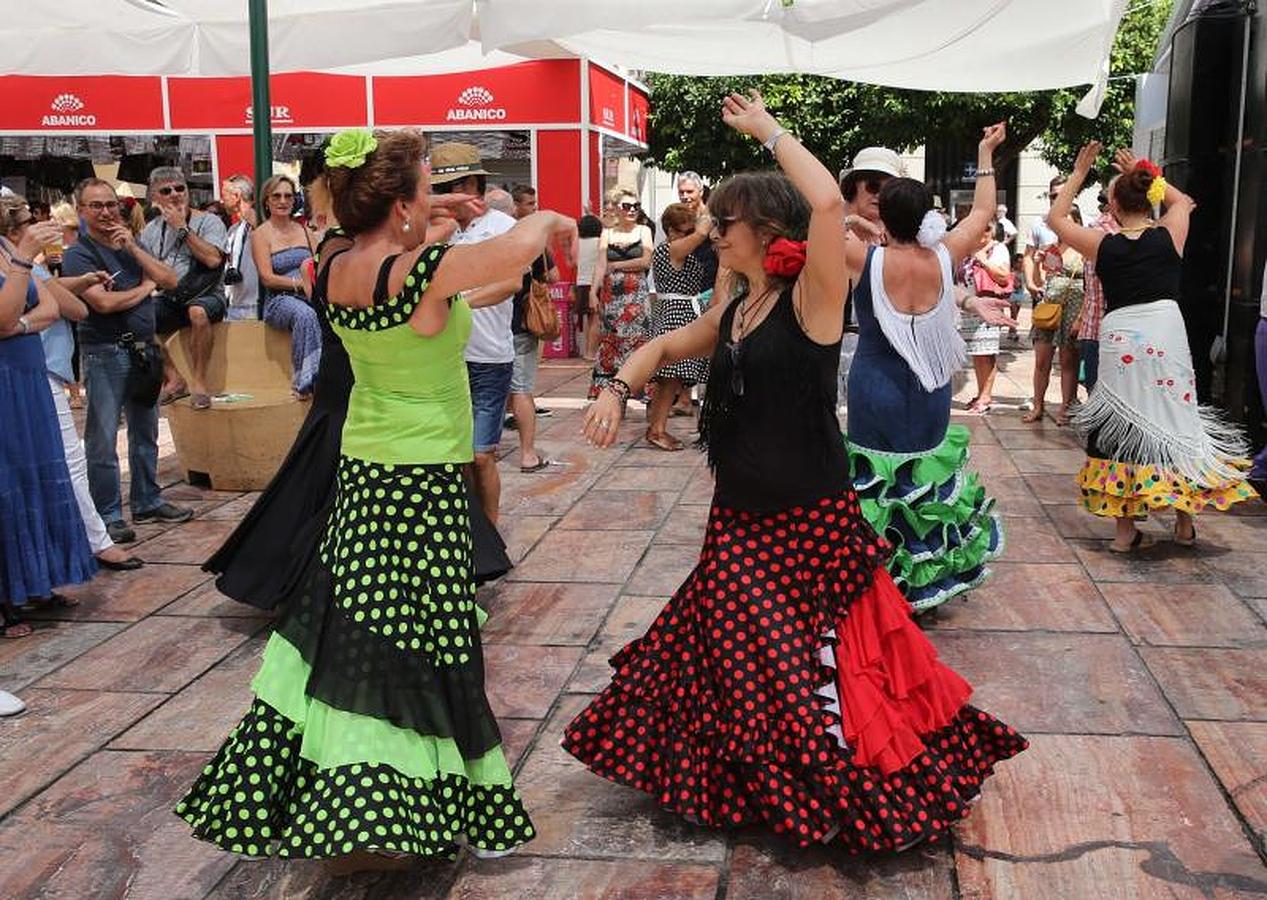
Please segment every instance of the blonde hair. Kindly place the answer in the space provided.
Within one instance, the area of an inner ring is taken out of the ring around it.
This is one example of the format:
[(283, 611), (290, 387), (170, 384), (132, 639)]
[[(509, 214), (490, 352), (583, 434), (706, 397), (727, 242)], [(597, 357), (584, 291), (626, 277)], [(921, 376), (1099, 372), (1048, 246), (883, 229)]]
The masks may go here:
[(282, 183), (290, 184), (293, 193), (298, 193), (298, 187), (294, 179), (290, 176), (284, 173), (275, 175), (264, 182), (260, 193), (265, 209), (267, 215), (271, 216), (271, 205), (270, 200), (272, 192)]
[[(7, 237), (11, 236), (19, 227), (28, 223), (33, 217), (29, 213), (29, 205), (25, 198), (18, 196), (1, 196), (0, 201), (0, 235)], [(28, 216), (24, 219), (21, 215), (23, 211), (28, 211)]]
[(78, 215), (74, 207), (69, 202), (59, 202), (51, 207), (50, 212), (50, 219), (63, 228), (78, 228), (80, 224)]
[(332, 197), (326, 176), (323, 172), (305, 186), (309, 208), (311, 213), (312, 219), (323, 227), (331, 227), (337, 224), (337, 220), (334, 214)]

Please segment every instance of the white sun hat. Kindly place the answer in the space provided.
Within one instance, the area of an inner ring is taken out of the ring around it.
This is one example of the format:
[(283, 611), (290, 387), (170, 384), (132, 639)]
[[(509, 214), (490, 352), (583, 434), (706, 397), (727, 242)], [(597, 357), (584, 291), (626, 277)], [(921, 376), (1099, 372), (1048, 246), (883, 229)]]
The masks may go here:
[(876, 172), (888, 175), (892, 177), (904, 177), (907, 169), (897, 151), (883, 147), (865, 147), (855, 155), (852, 165), (846, 174), (857, 172)]

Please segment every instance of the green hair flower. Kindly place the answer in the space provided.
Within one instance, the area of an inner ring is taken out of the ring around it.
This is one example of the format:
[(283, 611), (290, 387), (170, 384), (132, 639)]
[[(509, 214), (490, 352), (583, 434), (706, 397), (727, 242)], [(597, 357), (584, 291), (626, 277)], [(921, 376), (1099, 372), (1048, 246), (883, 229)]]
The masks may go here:
[(325, 151), (325, 160), (328, 167), (358, 168), (363, 165), (368, 155), (377, 148), (377, 141), (371, 132), (365, 129), (348, 129), (337, 133), (332, 137)]

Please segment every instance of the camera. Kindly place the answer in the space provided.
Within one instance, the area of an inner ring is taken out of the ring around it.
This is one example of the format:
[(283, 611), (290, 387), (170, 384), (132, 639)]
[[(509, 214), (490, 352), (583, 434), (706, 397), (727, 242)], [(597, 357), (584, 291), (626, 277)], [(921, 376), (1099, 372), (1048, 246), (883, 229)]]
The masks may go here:
[(244, 279), (242, 272), (237, 267), (231, 266), (225, 266), (223, 277), (223, 281), (225, 285), (234, 285), (242, 283)]

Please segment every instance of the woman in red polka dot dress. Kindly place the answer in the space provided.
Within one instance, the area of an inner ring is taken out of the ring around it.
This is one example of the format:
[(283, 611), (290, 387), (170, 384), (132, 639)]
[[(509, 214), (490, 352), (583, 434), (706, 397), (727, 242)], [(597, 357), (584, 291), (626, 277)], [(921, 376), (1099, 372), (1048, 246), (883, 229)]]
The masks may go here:
[(1026, 741), (1006, 725), (967, 704), (972, 687), (939, 660), (883, 566), (888, 547), (865, 522), (850, 484), (847, 455), (834, 412), (845, 286), (845, 233), (840, 195), (832, 174), (766, 112), (760, 97), (734, 95), (723, 102), (723, 118), (731, 127), (765, 144), (786, 173), (740, 173), (718, 187), (709, 202), (719, 263), (739, 276), (742, 293), (683, 328), (657, 338), (636, 352), (586, 413), (584, 434), (599, 447), (612, 444), (629, 392), (639, 390), (657, 369), (678, 360), (712, 353), (711, 373), (699, 430), (717, 480), (715, 497), (700, 562), (645, 635), (615, 654), (613, 681), (566, 729), (564, 747), (598, 775), (649, 793), (665, 808), (708, 827), (762, 824), (802, 844), (837, 842), (852, 852), (896, 850), (937, 838), (964, 815), (996, 763), (1025, 749)]

